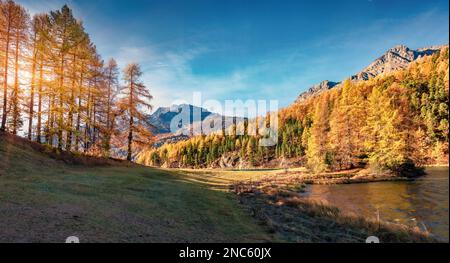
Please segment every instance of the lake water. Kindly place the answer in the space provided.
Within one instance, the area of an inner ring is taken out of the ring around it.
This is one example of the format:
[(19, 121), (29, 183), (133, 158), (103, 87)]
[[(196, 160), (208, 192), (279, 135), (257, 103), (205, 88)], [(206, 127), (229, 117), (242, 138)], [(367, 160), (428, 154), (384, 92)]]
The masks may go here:
[(411, 225), (418, 226), (422, 229), (426, 229), (434, 235), (444, 240), (449, 241), (449, 167), (434, 167), (426, 169), (427, 175), (416, 180), (407, 182), (383, 182), (356, 184), (338, 185), (308, 185), (305, 194), (307, 198), (340, 208), (343, 212), (355, 214), (376, 219), (378, 214), (383, 221), (396, 222)]

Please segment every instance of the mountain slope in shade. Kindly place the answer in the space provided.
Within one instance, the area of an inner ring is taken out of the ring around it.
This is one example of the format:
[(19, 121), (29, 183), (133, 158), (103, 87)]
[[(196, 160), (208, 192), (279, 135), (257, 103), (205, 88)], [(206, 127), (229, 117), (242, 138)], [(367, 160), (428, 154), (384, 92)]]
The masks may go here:
[[(413, 50), (410, 49), (404, 45), (398, 45), (390, 49), (364, 69), (358, 73), (350, 77), (351, 80), (356, 81), (363, 81), (368, 80), (382, 74), (406, 68), (412, 62), (420, 58), (434, 54), (446, 46), (435, 46)], [(333, 82), (326, 80), (318, 84), (313, 86), (306, 91), (300, 94), (295, 102), (301, 102), (306, 100), (334, 87), (339, 86), (340, 82)]]
[[(197, 111), (201, 112), (201, 119), (202, 121), (207, 117), (212, 114), (212, 113), (205, 109), (191, 105), (185, 104), (180, 105), (173, 105), (170, 107), (161, 107), (157, 109), (154, 113), (149, 116), (149, 121), (155, 128), (151, 131), (155, 134), (162, 134), (171, 133), (170, 126), (172, 119), (180, 113)], [(194, 123), (190, 119), (190, 124)], [(181, 125), (183, 126), (179, 128), (181, 128), (186, 125)]]
[[(211, 112), (203, 108), (186, 104), (181, 105), (173, 105), (170, 107), (160, 107), (149, 117), (149, 121), (154, 127), (152, 131), (155, 135), (161, 135), (160, 138), (174, 138), (171, 136), (167, 136), (170, 134), (176, 137), (180, 135), (184, 135), (183, 138), (190, 133), (190, 129), (193, 128), (202, 131), (202, 122), (204, 128), (207, 124), (210, 132), (220, 131), (222, 127), (217, 125), (221, 120), (224, 121), (225, 127), (227, 129), (234, 123), (239, 123), (244, 121), (244, 118), (238, 117), (224, 116), (220, 114)], [(197, 112), (201, 112), (201, 121), (197, 120), (195, 121), (191, 118), (189, 123), (179, 123), (178, 127), (175, 131), (171, 131), (170, 126), (173, 119), (175, 117), (179, 114), (188, 114), (189, 116)]]
[(307, 91), (300, 94), (296, 101), (296, 102), (300, 102), (305, 100), (316, 95), (321, 93), (334, 87), (340, 83), (338, 82), (331, 82), (327, 80), (325, 80), (318, 84), (314, 85), (307, 90)]
[[(240, 117), (224, 116), (216, 113), (212, 113), (205, 118), (201, 121), (195, 122), (188, 126), (185, 126), (176, 133), (179, 134), (189, 134), (191, 128), (206, 135), (213, 133), (220, 132), (224, 127), (226, 131), (234, 124), (238, 125), (240, 123), (245, 121), (245, 118)], [(219, 125), (223, 122), (223, 126)]]

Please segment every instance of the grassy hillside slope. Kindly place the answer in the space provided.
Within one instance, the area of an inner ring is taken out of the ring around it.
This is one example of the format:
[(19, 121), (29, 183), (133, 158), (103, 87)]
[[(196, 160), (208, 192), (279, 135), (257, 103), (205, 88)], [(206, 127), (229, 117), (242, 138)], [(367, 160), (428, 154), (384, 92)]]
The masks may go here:
[(56, 155), (48, 152), (41, 146), (10, 135), (0, 134), (0, 242), (64, 242), (68, 236), (78, 236), (81, 242), (261, 242), (271, 240), (264, 229), (255, 223), (245, 210), (239, 206), (236, 197), (227, 191), (223, 191), (226, 185), (202, 182), (186, 174), (137, 166), (119, 162), (100, 160), (101, 165), (75, 165), (79, 160), (68, 156), (62, 160), (54, 159)]

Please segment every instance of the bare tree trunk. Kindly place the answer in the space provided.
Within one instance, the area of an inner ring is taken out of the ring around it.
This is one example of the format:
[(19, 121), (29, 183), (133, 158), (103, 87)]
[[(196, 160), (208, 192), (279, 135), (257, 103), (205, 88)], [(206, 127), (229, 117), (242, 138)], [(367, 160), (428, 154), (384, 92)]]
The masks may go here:
[(3, 84), (3, 111), (1, 124), (0, 129), (1, 131), (5, 131), (6, 129), (7, 112), (8, 92), (7, 93), (8, 87), (8, 73), (9, 53), (10, 40), (11, 26), (11, 22), (9, 18), (8, 21), (6, 32), (5, 54), (4, 67), (4, 74), (3, 79), (4, 83)]
[[(95, 93), (92, 93), (92, 99), (91, 106), (92, 110), (91, 114), (92, 122), (92, 131), (91, 136), (92, 146), (95, 146), (96, 144), (96, 104), (96, 98)], [(94, 91), (97, 87), (97, 83), (98, 85), (97, 78), (98, 77), (94, 77), (94, 85), (93, 83)]]
[(82, 63), (81, 69), (80, 80), (79, 89), (78, 100), (77, 119), (76, 124), (75, 143), (75, 151), (79, 151), (79, 144), (80, 134), (81, 118), (82, 98), (82, 87), (84, 79), (84, 63)]
[(31, 140), (32, 138), (32, 131), (34, 112), (34, 97), (36, 68), (37, 53), (36, 40), (36, 33), (34, 33), (34, 39), (33, 37), (34, 47), (33, 55), (32, 70), (32, 74), (30, 92), (29, 116), (28, 131), (28, 139)]
[(88, 89), (86, 111), (87, 116), (86, 117), (85, 129), (84, 136), (84, 152), (88, 152), (87, 151), (89, 147), (89, 134), (91, 119), (91, 84), (89, 80)]
[(71, 151), (72, 147), (73, 127), (73, 116), (75, 105), (74, 106), (75, 94), (75, 89), (76, 69), (76, 53), (74, 53), (73, 58), (73, 72), (71, 88), (71, 95), (69, 105), (68, 121), (67, 126), (68, 134), (67, 132), (66, 145), (66, 150)]
[(17, 135), (17, 131), (19, 126), (19, 94), (19, 59), (20, 37), (20, 32), (18, 29), (16, 35), (15, 57), (15, 63), (14, 88), (12, 98), (12, 133)]
[[(65, 60), (65, 56), (63, 48), (64, 48), (66, 43), (64, 37), (63, 38), (60, 53), (60, 70), (59, 91), (59, 96), (58, 127), (58, 149), (62, 149), (63, 147), (63, 122), (64, 124), (63, 118), (64, 116), (63, 109), (64, 103), (63, 105), (64, 89), (64, 72)], [(63, 34), (61, 35), (65, 36), (66, 34), (66, 24), (64, 24)]]
[(128, 144), (128, 149), (127, 160), (130, 161), (132, 160), (132, 150), (133, 132), (133, 126), (134, 122), (132, 108), (133, 110), (133, 79), (131, 76), (130, 81), (130, 99), (129, 103), (130, 115), (129, 127)]
[(96, 146), (97, 138), (96, 134), (97, 130), (96, 115), (96, 104), (95, 99), (93, 99), (92, 106), (92, 117), (93, 121), (92, 126), (92, 145)]
[(109, 155), (111, 140), (111, 135), (112, 131), (111, 124), (111, 98), (112, 94), (111, 90), (112, 72), (112, 68), (110, 68), (108, 78), (108, 83), (107, 102), (107, 107), (106, 126), (106, 133), (105, 152), (106, 150), (108, 157)]
[(63, 110), (64, 105), (63, 103), (64, 91), (63, 93), (64, 79), (64, 55), (61, 51), (61, 59), (60, 64), (61, 62), (60, 69), (60, 74), (61, 74), (59, 82), (59, 99), (58, 120), (58, 149), (62, 150), (63, 146), (63, 115), (64, 117)]
[(130, 161), (132, 160), (132, 150), (133, 132), (133, 121), (134, 121), (132, 116), (130, 116), (129, 130), (128, 141), (128, 149), (127, 160)]
[(53, 146), (54, 128), (55, 112), (54, 114), (55, 102), (55, 95), (53, 90), (49, 96), (49, 102), (48, 113), (47, 124), (46, 141), (49, 145)]
[(42, 106), (43, 80), (43, 60), (41, 55), (40, 62), (40, 67), (39, 71), (40, 71), (38, 91), (38, 109), (37, 118), (36, 137), (36, 141), (39, 143), (41, 143), (41, 139), (42, 111)]

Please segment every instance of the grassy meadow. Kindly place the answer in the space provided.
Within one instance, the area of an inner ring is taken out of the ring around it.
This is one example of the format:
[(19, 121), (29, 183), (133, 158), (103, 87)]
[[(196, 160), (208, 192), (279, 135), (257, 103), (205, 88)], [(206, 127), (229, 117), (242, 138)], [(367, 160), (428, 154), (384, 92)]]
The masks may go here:
[[(425, 242), (434, 241), (425, 234), (412, 229), (347, 216), (335, 208), (306, 202), (300, 195), (304, 185), (301, 181), (309, 178), (309, 173), (303, 168), (286, 170), (282, 169), (230, 170), (155, 169), (117, 160), (86, 157), (68, 154), (7, 134), (0, 134), (0, 242), (64, 242), (68, 236), (78, 236), (81, 242), (302, 242), (364, 242), (369, 235), (383, 236), (385, 242)], [(347, 175), (324, 174), (320, 182)]]
[(90, 166), (69, 165), (60, 160), (51, 159), (45, 154), (35, 150), (29, 144), (16, 137), (14, 144), (2, 137), (0, 143), (0, 242), (63, 242), (69, 236), (78, 236), (81, 242), (258, 242), (273, 241), (263, 226), (258, 225), (244, 208), (239, 206), (236, 196), (228, 191), (227, 185), (221, 180), (202, 180), (181, 171), (168, 171), (121, 163), (97, 166)]

